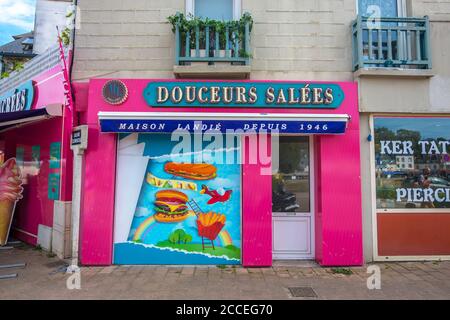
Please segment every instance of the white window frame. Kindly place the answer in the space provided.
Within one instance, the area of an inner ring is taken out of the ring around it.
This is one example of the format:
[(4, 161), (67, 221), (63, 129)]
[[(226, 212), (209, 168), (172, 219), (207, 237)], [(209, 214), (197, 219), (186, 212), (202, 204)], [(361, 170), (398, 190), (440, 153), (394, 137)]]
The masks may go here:
[[(233, 0), (233, 20), (238, 20), (241, 18), (242, 12), (242, 0)], [(195, 16), (195, 0), (186, 0), (185, 9), (185, 13), (188, 18), (190, 15)]]

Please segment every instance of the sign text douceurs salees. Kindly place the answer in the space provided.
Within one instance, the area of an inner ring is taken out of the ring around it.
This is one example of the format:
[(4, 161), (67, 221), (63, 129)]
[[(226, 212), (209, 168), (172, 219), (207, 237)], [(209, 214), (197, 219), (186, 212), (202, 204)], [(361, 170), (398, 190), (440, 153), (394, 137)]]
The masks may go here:
[(166, 81), (150, 82), (144, 91), (144, 97), (148, 105), (154, 107), (220, 107), (253, 108), (312, 108), (335, 109), (339, 107), (344, 100), (344, 92), (338, 84), (330, 83), (272, 82), (244, 82), (200, 81), (196, 82)]

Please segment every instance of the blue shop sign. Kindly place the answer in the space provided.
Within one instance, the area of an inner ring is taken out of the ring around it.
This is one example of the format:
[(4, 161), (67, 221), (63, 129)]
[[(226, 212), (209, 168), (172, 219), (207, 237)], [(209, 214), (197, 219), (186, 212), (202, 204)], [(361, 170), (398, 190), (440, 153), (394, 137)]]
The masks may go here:
[(34, 90), (33, 81), (28, 81), (21, 85), (15, 89), (6, 93), (5, 95), (0, 97), (0, 114), (3, 113), (15, 112), (26, 111), (30, 110), (33, 103), (34, 97)]
[(181, 130), (193, 133), (230, 133), (229, 130), (239, 133), (259, 132), (262, 130), (269, 132), (276, 132), (282, 134), (341, 134), (346, 132), (347, 121), (316, 121), (312, 120), (298, 121), (268, 120), (184, 120), (168, 119), (164, 120), (156, 119), (100, 119), (101, 132), (118, 133), (130, 133), (134, 132), (145, 133), (172, 133), (177, 130)]
[(287, 108), (312, 109), (336, 109), (340, 107), (346, 97), (340, 85), (336, 83), (281, 82), (254, 82), (194, 81), (190, 82), (172, 81), (151, 81), (143, 92), (144, 99), (150, 107), (186, 107), (199, 108), (203, 107), (214, 108)]

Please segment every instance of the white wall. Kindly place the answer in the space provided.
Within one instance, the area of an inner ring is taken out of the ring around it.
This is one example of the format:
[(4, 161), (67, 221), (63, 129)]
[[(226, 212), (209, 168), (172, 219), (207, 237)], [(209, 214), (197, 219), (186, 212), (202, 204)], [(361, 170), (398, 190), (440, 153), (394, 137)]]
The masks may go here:
[[(322, 0), (318, 1), (306, 0), (242, 0), (242, 12), (251, 12), (255, 22), (251, 37), (251, 42), (253, 57), (251, 79), (295, 79), (353, 81), (352, 73), (350, 23), (356, 16), (355, 0)], [(170, 15), (185, 11), (185, 0), (78, 0), (81, 13), (81, 29), (76, 31), (76, 44), (75, 63), (73, 81), (86, 81), (90, 78), (114, 77), (133, 78), (173, 78), (174, 52), (174, 36), (166, 18)]]
[(37, 0), (36, 3), (35, 26), (35, 35), (33, 52), (36, 54), (40, 54), (44, 52), (48, 49), (57, 45), (57, 33), (56, 26), (60, 27), (60, 31), (64, 30), (66, 23), (66, 9), (73, 2), (69, 0), (55, 0), (51, 1), (47, 0)]

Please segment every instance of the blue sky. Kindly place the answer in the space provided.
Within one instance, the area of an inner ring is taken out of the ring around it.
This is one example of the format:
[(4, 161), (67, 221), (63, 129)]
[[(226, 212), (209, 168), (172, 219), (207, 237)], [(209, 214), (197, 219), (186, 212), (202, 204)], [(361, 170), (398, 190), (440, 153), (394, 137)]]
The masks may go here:
[(14, 39), (10, 36), (28, 32), (34, 29), (34, 17), (36, 0), (0, 0), (0, 45), (10, 42)]
[(421, 133), (422, 139), (426, 139), (428, 138), (435, 139), (439, 137), (445, 138), (450, 140), (450, 118), (380, 118), (376, 117), (375, 120), (375, 128), (385, 127), (393, 131), (396, 131), (400, 129), (405, 129), (409, 130), (418, 131)]

